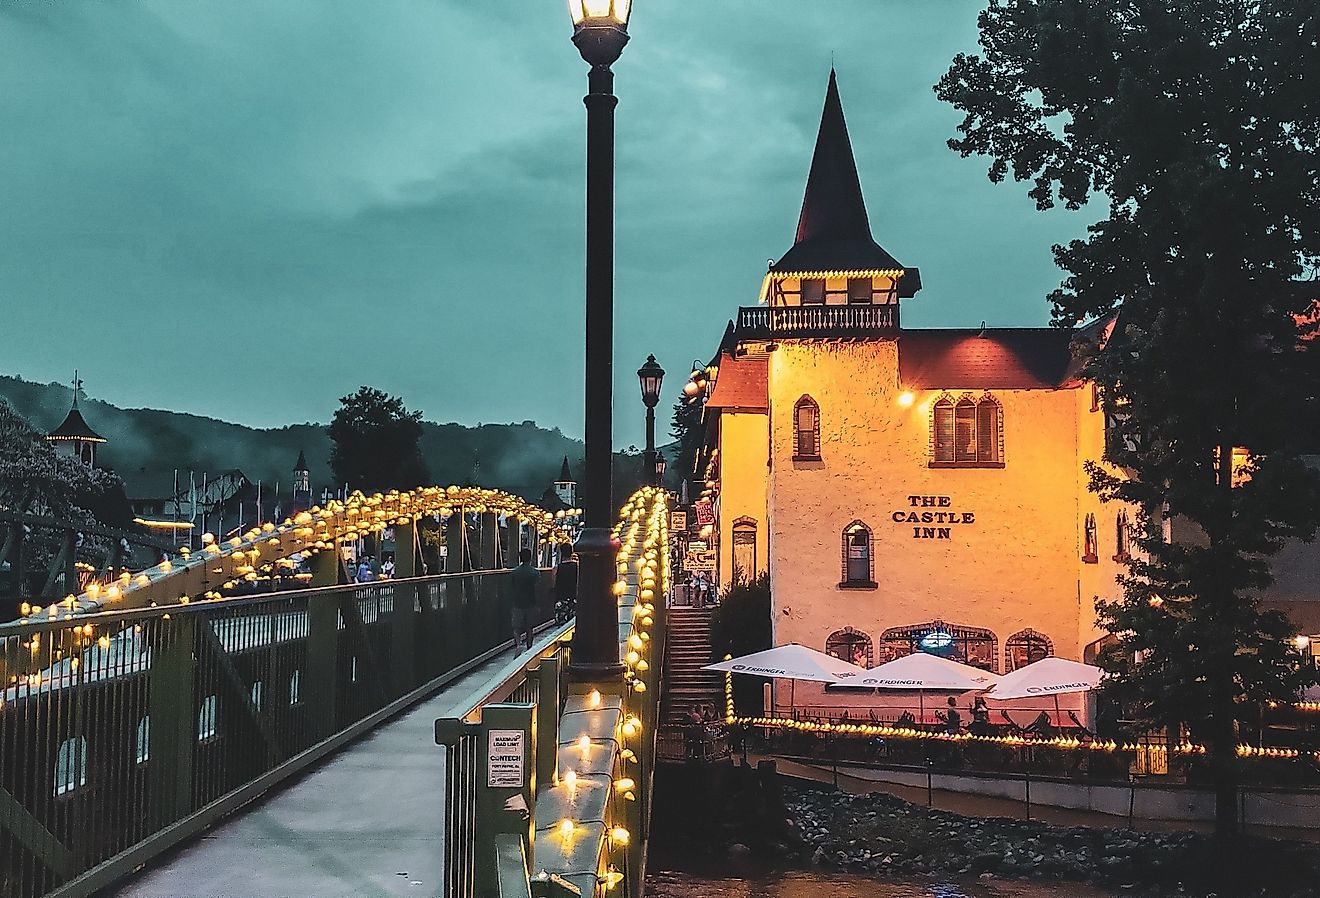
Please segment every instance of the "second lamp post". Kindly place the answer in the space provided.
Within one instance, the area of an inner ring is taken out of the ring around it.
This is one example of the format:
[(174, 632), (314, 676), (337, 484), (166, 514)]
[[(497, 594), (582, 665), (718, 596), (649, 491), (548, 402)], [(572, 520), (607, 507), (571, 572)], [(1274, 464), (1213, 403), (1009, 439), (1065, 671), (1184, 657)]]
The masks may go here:
[(655, 434), (655, 408), (658, 403), (665, 371), (657, 362), (654, 355), (648, 355), (648, 360), (636, 371), (640, 384), (642, 399), (646, 409), (646, 446), (643, 461), (643, 473), (645, 482), (651, 485), (659, 485), (656, 457)]

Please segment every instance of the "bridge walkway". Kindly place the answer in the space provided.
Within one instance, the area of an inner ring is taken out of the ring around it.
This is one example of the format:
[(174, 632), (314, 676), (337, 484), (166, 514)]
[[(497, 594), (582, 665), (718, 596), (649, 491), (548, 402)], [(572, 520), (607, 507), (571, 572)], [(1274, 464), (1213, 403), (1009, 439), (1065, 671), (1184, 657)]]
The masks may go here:
[(263, 797), (191, 842), (138, 872), (126, 883), (106, 893), (106, 898), (372, 898), (379, 896), (435, 897), (443, 892), (445, 751), (434, 743), (434, 722), (436, 718), (463, 716), (537, 654), (552, 645), (561, 631), (553, 626), (540, 634), (531, 651), (505, 651), (329, 758), (293, 784)]

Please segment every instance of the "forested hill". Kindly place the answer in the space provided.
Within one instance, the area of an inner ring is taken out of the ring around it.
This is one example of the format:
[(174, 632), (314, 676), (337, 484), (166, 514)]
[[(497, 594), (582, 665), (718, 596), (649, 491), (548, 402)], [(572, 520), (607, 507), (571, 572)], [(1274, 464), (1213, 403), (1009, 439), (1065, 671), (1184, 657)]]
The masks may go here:
[[(150, 409), (126, 409), (83, 396), (79, 406), (89, 425), (109, 441), (99, 449), (98, 461), (122, 475), (130, 497), (165, 497), (172, 489), (175, 468), (185, 485), (190, 469), (198, 477), (239, 468), (251, 479), (288, 489), (298, 452), (305, 451), (316, 495), (332, 481), (328, 464), (330, 444), (324, 424), (306, 423), (271, 429), (259, 429), (190, 414)], [(535, 501), (557, 477), (563, 457), (567, 454), (576, 477), (581, 471), (582, 444), (553, 429), (544, 429), (529, 421), (521, 424), (487, 424), (474, 427), (423, 422), (422, 451), (434, 484), (471, 483), (508, 490)], [(57, 427), (69, 410), (72, 390), (66, 385), (33, 383), (0, 374), (0, 397), (43, 432)], [(616, 469), (633, 467), (635, 463), (616, 464)]]

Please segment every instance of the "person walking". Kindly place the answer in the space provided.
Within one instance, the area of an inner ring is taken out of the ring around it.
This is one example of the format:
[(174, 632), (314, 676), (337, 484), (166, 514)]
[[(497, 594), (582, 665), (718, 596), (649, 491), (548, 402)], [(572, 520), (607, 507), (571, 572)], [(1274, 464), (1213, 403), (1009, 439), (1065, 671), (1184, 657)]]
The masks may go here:
[(368, 558), (364, 557), (359, 564), (356, 575), (357, 582), (362, 583), (367, 583), (375, 581), (375, 576)]
[(512, 596), (512, 621), (515, 651), (521, 647), (530, 648), (532, 644), (537, 585), (541, 574), (532, 562), (532, 551), (524, 547), (519, 554), (520, 564), (511, 572)]
[(554, 577), (555, 616), (556, 623), (562, 624), (574, 617), (578, 587), (579, 561), (573, 546), (569, 544), (561, 548), (559, 565), (555, 568)]

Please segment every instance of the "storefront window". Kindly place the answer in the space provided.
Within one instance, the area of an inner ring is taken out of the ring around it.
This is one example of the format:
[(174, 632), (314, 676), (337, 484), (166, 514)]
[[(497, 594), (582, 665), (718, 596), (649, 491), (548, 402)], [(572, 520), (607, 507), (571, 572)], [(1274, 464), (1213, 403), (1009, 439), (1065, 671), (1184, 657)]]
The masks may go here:
[(1009, 637), (1006, 643), (1006, 672), (1011, 672), (1027, 665), (1051, 656), (1054, 652), (1051, 639), (1033, 629), (1026, 629)]
[(826, 653), (836, 658), (863, 668), (871, 668), (873, 659), (872, 642), (869, 636), (850, 627), (846, 627), (831, 634), (826, 641), (825, 648)]
[(954, 625), (937, 620), (921, 624), (888, 629), (883, 634), (876, 651), (877, 663), (882, 663), (920, 651), (968, 664), (992, 672), (997, 672), (998, 641), (994, 633), (987, 629)]

